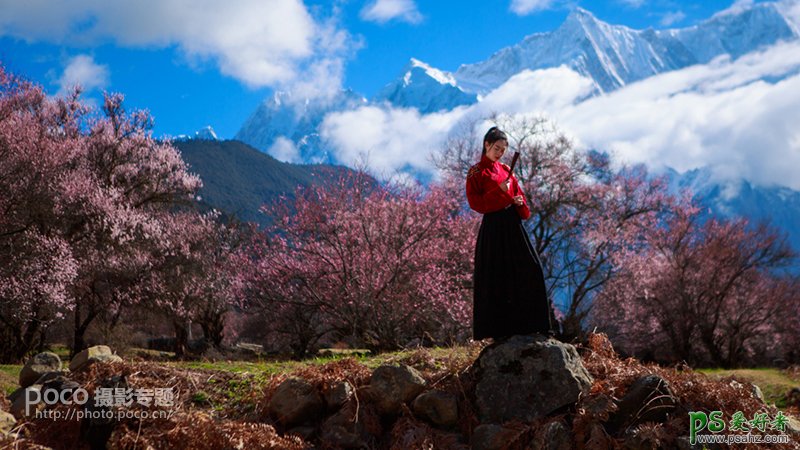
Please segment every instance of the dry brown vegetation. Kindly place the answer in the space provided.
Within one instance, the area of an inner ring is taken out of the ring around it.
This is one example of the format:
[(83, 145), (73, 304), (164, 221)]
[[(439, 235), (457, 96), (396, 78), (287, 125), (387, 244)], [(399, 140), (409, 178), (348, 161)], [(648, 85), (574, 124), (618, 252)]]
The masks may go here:
[[(289, 375), (303, 377), (323, 391), (334, 382), (345, 380), (357, 387), (356, 394), (343, 408), (363, 427), (369, 447), (387, 449), (430, 448), (441, 449), (468, 449), (473, 430), (480, 423), (473, 405), (474, 374), (470, 367), (483, 348), (480, 343), (443, 356), (434, 357), (431, 351), (420, 349), (390, 361), (407, 364), (422, 372), (430, 387), (450, 392), (458, 396), (459, 423), (451, 429), (440, 429), (418, 418), (407, 407), (395, 418), (380, 417), (372, 406), (368, 393), (360, 388), (368, 384), (371, 372), (368, 367), (351, 358), (338, 360), (322, 365), (310, 365), (288, 374), (274, 374), (264, 377), (258, 374), (195, 369), (184, 369), (148, 362), (95, 365), (88, 370), (74, 375), (73, 379), (92, 392), (101, 380), (122, 374), (131, 388), (173, 388), (175, 400), (170, 419), (129, 420), (118, 423), (108, 442), (109, 448), (196, 449), (235, 448), (280, 449), (335, 448), (323, 442), (313, 432), (309, 442), (297, 435), (289, 434), (268, 416), (267, 406), (276, 387)], [(583, 362), (595, 380), (589, 394), (568, 410), (528, 423), (517, 422), (504, 424), (511, 431), (508, 449), (531, 448), (531, 442), (544, 426), (553, 421), (561, 421), (571, 430), (574, 448), (597, 449), (623, 448), (623, 430), (611, 436), (603, 425), (616, 408), (612, 399), (622, 398), (632, 382), (643, 375), (656, 374), (668, 381), (680, 405), (665, 423), (646, 423), (636, 427), (637, 436), (651, 448), (676, 448), (676, 438), (688, 435), (688, 411), (741, 411), (748, 417), (759, 411), (775, 415), (778, 410), (762, 403), (751, 394), (751, 386), (728, 379), (716, 380), (685, 367), (668, 368), (642, 363), (634, 359), (620, 359), (604, 335), (592, 335), (586, 343), (578, 346)], [(39, 445), (55, 448), (88, 448), (78, 421), (58, 421), (39, 419), (20, 423), (21, 434), (15, 439), (7, 437), (0, 441), (0, 447), (33, 448)], [(797, 439), (790, 445), (770, 445), (772, 449), (797, 448)], [(729, 446), (733, 448), (760, 448), (756, 446)], [(323, 416), (314, 426), (322, 426)]]

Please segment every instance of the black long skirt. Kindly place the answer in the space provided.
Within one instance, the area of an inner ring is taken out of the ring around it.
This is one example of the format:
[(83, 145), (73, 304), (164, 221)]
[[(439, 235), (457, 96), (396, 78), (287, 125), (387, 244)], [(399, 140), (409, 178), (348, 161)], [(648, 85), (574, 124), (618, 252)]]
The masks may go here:
[(491, 337), (496, 339), (513, 335), (539, 333), (546, 334), (555, 330), (540, 260), (514, 207), (484, 215), (476, 243), (474, 274), (473, 337), (477, 340)]

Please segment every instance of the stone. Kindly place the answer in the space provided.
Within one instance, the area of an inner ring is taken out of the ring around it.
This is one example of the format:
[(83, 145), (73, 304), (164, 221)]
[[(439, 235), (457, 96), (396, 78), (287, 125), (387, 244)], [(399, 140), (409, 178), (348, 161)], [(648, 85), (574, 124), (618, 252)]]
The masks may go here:
[(786, 396), (787, 402), (787, 406), (791, 406), (800, 407), (800, 387), (794, 387), (788, 392)]
[(59, 357), (55, 353), (47, 352), (42, 352), (28, 359), (25, 365), (22, 369), (19, 376), (19, 385), (23, 388), (33, 385), (43, 375), (48, 372), (55, 372), (60, 371), (62, 367), (62, 363)]
[(427, 420), (435, 425), (446, 427), (450, 427), (456, 424), (458, 420), (458, 402), (455, 395), (445, 392), (436, 390), (432, 390), (418, 395), (412, 404), (412, 409), (415, 414)]
[(369, 388), (370, 394), (374, 400), (378, 411), (382, 414), (395, 414), (399, 412), (403, 404), (412, 400), (424, 389), (426, 383), (418, 371), (406, 365), (383, 365), (374, 370), (370, 381)]
[(572, 433), (562, 421), (558, 420), (546, 424), (533, 440), (529, 447), (535, 450), (570, 450), (574, 448), (572, 437)]
[(15, 416), (7, 412), (0, 410), (0, 436), (4, 435), (8, 435), (13, 429), (16, 425), (16, 421)]
[(80, 352), (74, 357), (70, 363), (69, 368), (71, 372), (78, 371), (88, 367), (92, 364), (98, 362), (108, 363), (113, 362), (118, 362), (122, 361), (122, 358), (112, 353), (111, 349), (107, 346), (103, 345), (90, 347)]
[[(32, 385), (25, 388), (21, 388), (12, 393), (9, 397), (9, 401), (11, 402), (10, 413), (18, 419), (25, 417), (30, 417), (34, 416), (36, 412), (41, 410), (45, 407), (43, 400), (41, 400), (41, 395), (42, 385)], [(33, 398), (37, 398), (40, 400), (29, 405), (26, 412), (26, 402), (29, 395)], [(30, 391), (38, 391), (38, 394), (28, 393)]]
[(475, 390), (476, 404), (481, 423), (501, 423), (513, 420), (531, 421), (577, 402), (580, 397), (587, 394), (594, 380), (584, 366), (574, 346), (537, 334), (514, 336), (500, 343), (490, 345), (483, 350), (473, 366), (476, 371), (477, 384)]
[(372, 448), (368, 444), (368, 436), (364, 429), (363, 421), (357, 419), (358, 408), (355, 403), (351, 401), (346, 404), (337, 412), (325, 420), (320, 428), (320, 440), (333, 448)]
[(302, 378), (293, 377), (287, 379), (280, 384), (274, 393), (269, 403), (269, 412), (274, 417), (283, 425), (287, 427), (300, 424), (315, 419), (322, 411), (324, 406), (322, 398), (315, 387)]
[(787, 416), (787, 421), (785, 431), (786, 429), (786, 433), (793, 437), (794, 440), (800, 440), (800, 420), (798, 420), (792, 416)]
[(632, 383), (624, 397), (617, 404), (618, 408), (609, 421), (609, 429), (612, 433), (624, 426), (629, 426), (647, 422), (653, 422), (662, 423), (666, 421), (669, 413), (673, 412), (677, 406), (678, 402), (671, 390), (667, 381), (657, 375), (650, 374), (639, 378)]
[(331, 384), (324, 392), (324, 396), (325, 402), (328, 408), (335, 409), (340, 407), (353, 397), (354, 393), (354, 389), (350, 383), (346, 381), (341, 381)]
[(521, 435), (519, 431), (494, 424), (483, 424), (476, 427), (473, 431), (471, 442), (471, 446), (472, 450), (499, 450), (508, 448), (509, 444), (516, 440)]
[(757, 399), (762, 403), (766, 403), (762, 392), (759, 386), (752, 384), (752, 388), (751, 390), (753, 397)]
[(50, 390), (54, 390), (60, 393), (63, 391), (74, 391), (82, 386), (80, 384), (67, 378), (63, 376), (59, 376), (52, 378), (48, 379), (42, 382), (37, 382), (37, 384), (42, 384), (42, 391)]
[(69, 374), (69, 371), (57, 371), (47, 372), (40, 377), (34, 384), (38, 384), (43, 385), (49, 381), (57, 379), (62, 379)]

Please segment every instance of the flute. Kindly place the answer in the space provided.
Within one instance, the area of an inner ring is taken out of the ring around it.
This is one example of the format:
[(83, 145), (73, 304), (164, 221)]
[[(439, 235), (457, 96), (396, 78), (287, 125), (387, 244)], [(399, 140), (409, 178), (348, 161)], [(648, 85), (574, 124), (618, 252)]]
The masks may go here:
[(520, 155), (520, 151), (516, 151), (513, 156), (511, 164), (509, 169), (509, 173), (507, 178), (506, 181), (508, 181), (511, 177), (513, 173), (514, 169), (515, 166)]

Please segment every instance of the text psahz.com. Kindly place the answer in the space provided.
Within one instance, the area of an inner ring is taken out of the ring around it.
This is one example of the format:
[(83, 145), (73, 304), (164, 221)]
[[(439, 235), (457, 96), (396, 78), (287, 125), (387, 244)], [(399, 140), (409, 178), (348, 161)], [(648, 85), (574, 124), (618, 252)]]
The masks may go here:
[(785, 434), (773, 435), (768, 434), (764, 435), (742, 434), (714, 435), (712, 434), (704, 434), (695, 436), (698, 444), (713, 444), (711, 443), (723, 444), (785, 444), (790, 442), (790, 436)]

